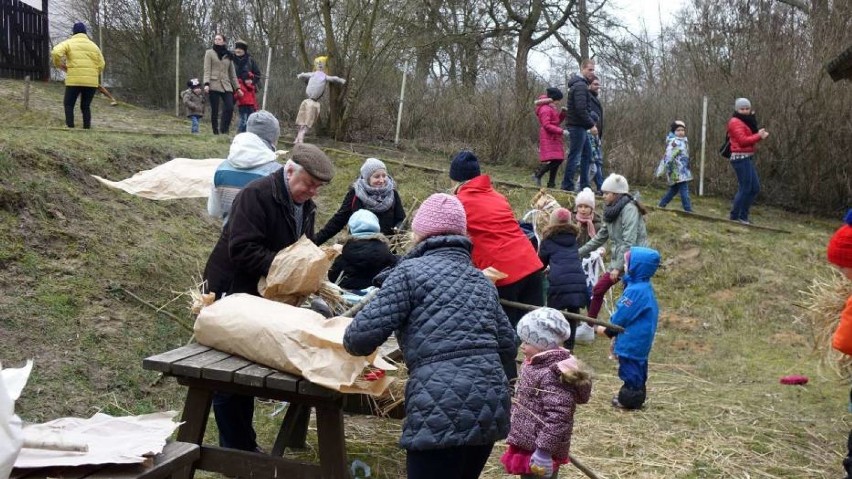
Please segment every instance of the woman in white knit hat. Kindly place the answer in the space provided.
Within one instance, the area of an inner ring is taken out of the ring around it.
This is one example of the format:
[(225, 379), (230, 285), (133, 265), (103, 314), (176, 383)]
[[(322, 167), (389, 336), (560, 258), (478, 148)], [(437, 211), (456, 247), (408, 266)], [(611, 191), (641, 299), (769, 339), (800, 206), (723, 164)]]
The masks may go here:
[(590, 188), (586, 187), (576, 196), (575, 203), (574, 219), (581, 230), (577, 236), (577, 246), (582, 247), (596, 235), (597, 231), (601, 226), (601, 217), (595, 210), (596, 203), (594, 194)]
[(603, 183), (602, 187), (605, 205), (603, 219), (603, 225), (591, 240), (580, 248), (579, 253), (583, 257), (610, 241), (612, 254), (608, 269), (608, 274), (602, 275), (593, 289), (591, 302), (588, 311), (588, 317), (597, 318), (606, 292), (617, 283), (624, 272), (624, 256), (632, 246), (648, 246), (646, 226), (643, 216), (648, 212), (640, 203), (629, 194), (629, 186), (626, 177), (613, 173)]

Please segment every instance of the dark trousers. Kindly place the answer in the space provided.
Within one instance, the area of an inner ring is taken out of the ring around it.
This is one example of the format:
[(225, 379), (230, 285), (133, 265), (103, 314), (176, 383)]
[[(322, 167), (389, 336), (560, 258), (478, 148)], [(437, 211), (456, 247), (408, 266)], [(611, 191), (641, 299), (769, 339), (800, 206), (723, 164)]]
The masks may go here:
[(478, 479), (491, 453), (494, 443), (486, 445), (476, 446), (463, 446), (421, 451), (408, 450), (406, 455), (407, 479)]
[(256, 434), (253, 428), (254, 397), (219, 392), (213, 394), (213, 407), (216, 421), (219, 432), (219, 442), (221, 447), (255, 452), (257, 448)]
[(555, 160), (550, 160), (542, 162), (541, 163), (534, 174), (539, 179), (543, 178), (545, 174), (549, 173), (549, 176), (547, 184), (547, 188), (554, 188), (557, 172), (559, 168), (563, 161), (562, 159), (557, 159)]
[(589, 317), (593, 318), (597, 318), (603, 303), (604, 297), (607, 291), (619, 281), (612, 281), (609, 271), (605, 271), (599, 278), (598, 282), (595, 285), (592, 290), (592, 298), (587, 312)]
[(683, 209), (688, 212), (692, 211), (691, 203), (689, 195), (689, 181), (684, 181), (670, 186), (668, 190), (660, 201), (659, 206), (664, 208), (676, 195), (680, 194)]
[(592, 157), (591, 152), (591, 146), (588, 140), (586, 128), (577, 126), (568, 126), (569, 136), (569, 150), (567, 160), (567, 164), (561, 185), (561, 189), (568, 191), (574, 191), (574, 176), (579, 163), (580, 170), (579, 177), (580, 184), (578, 190), (582, 189), (589, 186), (589, 179), (588, 174)]
[[(209, 96), (211, 111), (211, 122), (214, 135), (223, 134), (227, 134), (229, 130), (233, 115), (234, 105), (233, 92), (221, 92), (210, 90)], [(219, 101), (223, 101), (221, 123), (219, 120)]]
[[(543, 279), (544, 279), (543, 272), (539, 270), (511, 284), (497, 287), (500, 299), (523, 303), (536, 306), (543, 306), (544, 302)], [(522, 316), (528, 311), (508, 306), (503, 306), (513, 328), (515, 329)]]
[(618, 399), (622, 406), (628, 409), (640, 409), (646, 400), (646, 386), (648, 370), (648, 360), (637, 360), (619, 357), (619, 367), (618, 374), (623, 383), (618, 395)]
[[(563, 346), (567, 349), (573, 351), (575, 344), (576, 332), (578, 323), (576, 319), (567, 319), (570, 327), (570, 337), (564, 342)], [(579, 308), (572, 308), (556, 308), (572, 313), (579, 314)]]
[(66, 126), (70, 128), (74, 128), (74, 110), (78, 96), (81, 98), (81, 108), (83, 120), (83, 128), (88, 129), (91, 127), (91, 112), (90, 105), (97, 91), (97, 87), (70, 86), (66, 86), (63, 100)]
[(760, 183), (753, 160), (753, 155), (742, 159), (734, 160), (730, 162), (736, 174), (738, 185), (738, 190), (733, 200), (732, 209), (730, 213), (730, 219), (748, 221), (750, 208), (760, 190)]

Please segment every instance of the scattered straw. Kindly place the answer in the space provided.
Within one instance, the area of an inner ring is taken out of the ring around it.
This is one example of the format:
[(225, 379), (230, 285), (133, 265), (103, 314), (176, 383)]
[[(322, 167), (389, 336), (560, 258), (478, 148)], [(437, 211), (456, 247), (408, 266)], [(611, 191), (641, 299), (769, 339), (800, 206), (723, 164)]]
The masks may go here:
[(799, 291), (803, 298), (798, 305), (806, 310), (804, 316), (798, 319), (812, 330), (812, 345), (815, 353), (821, 355), (821, 364), (826, 365), (843, 378), (852, 378), (852, 358), (834, 350), (831, 346), (831, 340), (838, 323), (840, 315), (848, 298), (852, 293), (852, 284), (848, 281), (837, 271), (831, 269), (828, 274), (815, 277), (806, 291)]

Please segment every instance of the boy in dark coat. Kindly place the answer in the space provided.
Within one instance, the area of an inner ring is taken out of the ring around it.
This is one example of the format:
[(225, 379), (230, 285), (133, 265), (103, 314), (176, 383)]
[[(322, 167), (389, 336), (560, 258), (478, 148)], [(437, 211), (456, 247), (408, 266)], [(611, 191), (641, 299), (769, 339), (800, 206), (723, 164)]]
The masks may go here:
[(500, 304), (496, 288), (471, 262), (471, 242), (465, 235), (467, 226), (465, 211), (458, 199), (450, 195), (439, 193), (431, 196), (421, 205), (412, 223), (415, 246), (386, 277), (376, 297), (359, 312), (347, 329), (343, 339), (344, 346), (350, 354), (362, 356), (370, 354), (394, 332), (401, 348), (409, 373), (405, 394), (406, 417), (400, 444), (407, 452), (407, 478), (412, 479), (478, 479), (496, 441), (508, 435), (510, 402), (506, 368), (513, 367), (517, 349), (514, 332)]
[(380, 233), (379, 221), (375, 214), (365, 209), (361, 209), (352, 214), (348, 222), (350, 237), (343, 245), (342, 254), (336, 258), (328, 274), (329, 281), (336, 282), (340, 277), (339, 286), (348, 290), (362, 290), (371, 286), (376, 275), (386, 268), (394, 266), (398, 259), (390, 250), (387, 238)]
[[(563, 208), (558, 208), (551, 213), (550, 223), (542, 233), (542, 242), (539, 251), (539, 256), (543, 264), (549, 265), (549, 272), (548, 277), (549, 285), (547, 303), (550, 308), (578, 313), (580, 309), (587, 306), (589, 298), (585, 275), (583, 271), (576, 240), (579, 229), (572, 221), (570, 210)], [(577, 325), (576, 320), (570, 320), (570, 336), (564, 345), (568, 350), (573, 349)]]

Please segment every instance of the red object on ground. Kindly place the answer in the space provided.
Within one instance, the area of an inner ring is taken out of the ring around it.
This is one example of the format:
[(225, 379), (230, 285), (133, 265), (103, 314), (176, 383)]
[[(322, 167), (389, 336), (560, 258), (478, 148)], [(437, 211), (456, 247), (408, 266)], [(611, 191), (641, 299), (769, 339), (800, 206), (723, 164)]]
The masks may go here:
[(384, 377), (385, 375), (385, 371), (380, 369), (376, 369), (372, 370), (368, 373), (364, 374), (364, 379), (367, 381), (375, 381), (380, 379)]
[(806, 376), (800, 375), (790, 375), (781, 378), (780, 381), (781, 384), (790, 385), (803, 385), (807, 384), (809, 380)]

